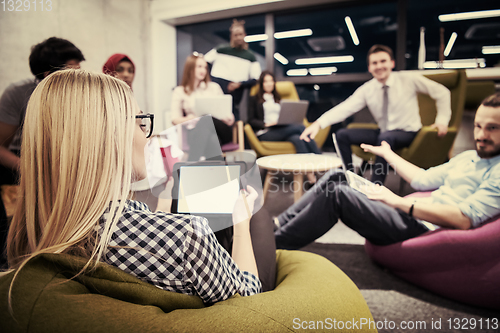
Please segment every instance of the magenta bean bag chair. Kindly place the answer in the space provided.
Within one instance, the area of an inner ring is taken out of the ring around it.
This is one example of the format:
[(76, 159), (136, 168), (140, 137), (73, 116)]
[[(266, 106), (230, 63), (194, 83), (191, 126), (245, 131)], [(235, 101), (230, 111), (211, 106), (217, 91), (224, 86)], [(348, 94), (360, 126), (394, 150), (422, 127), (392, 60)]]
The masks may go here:
[[(475, 229), (463, 230), (455, 230), (443, 228), (428, 232), (418, 237), (386, 246), (379, 246), (366, 241), (365, 250), (374, 261), (389, 269), (394, 274), (412, 283), (442, 296), (471, 305), (496, 309), (500, 309), (500, 215), (494, 220)], [(431, 192), (423, 192), (410, 196), (428, 196)]]

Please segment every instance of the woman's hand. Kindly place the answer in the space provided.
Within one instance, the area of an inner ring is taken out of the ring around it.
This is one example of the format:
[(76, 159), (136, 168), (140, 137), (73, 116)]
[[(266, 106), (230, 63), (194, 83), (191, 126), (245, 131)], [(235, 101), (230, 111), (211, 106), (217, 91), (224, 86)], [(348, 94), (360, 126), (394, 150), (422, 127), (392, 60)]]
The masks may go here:
[(273, 122), (271, 122), (265, 123), (265, 127), (271, 127), (277, 125), (277, 121)]
[(235, 204), (232, 216), (233, 216), (233, 224), (236, 225), (241, 222), (245, 222), (245, 225), (249, 223), (254, 208), (255, 200), (257, 199), (258, 195), (255, 189), (248, 185), (246, 190), (240, 190), (240, 194)]
[(226, 125), (231, 126), (234, 124), (235, 120), (234, 114), (232, 114), (226, 118), (221, 119), (221, 121), (223, 121)]

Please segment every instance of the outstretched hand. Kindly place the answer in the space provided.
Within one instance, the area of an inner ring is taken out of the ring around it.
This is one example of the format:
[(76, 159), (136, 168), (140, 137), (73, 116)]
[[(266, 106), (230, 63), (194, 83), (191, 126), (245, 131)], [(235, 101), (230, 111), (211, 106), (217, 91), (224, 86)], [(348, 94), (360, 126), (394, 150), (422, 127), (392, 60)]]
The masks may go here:
[(392, 150), (390, 146), (386, 141), (382, 141), (381, 145), (379, 146), (375, 146), (367, 144), (361, 144), (360, 147), (366, 152), (374, 154), (381, 157), (386, 157), (384, 156), (388, 153), (393, 151)]
[(310, 142), (310, 140), (315, 138), (315, 137), (318, 133), (320, 129), (320, 127), (319, 123), (315, 122), (309, 126), (304, 130), (300, 136), (300, 139), (306, 141), (306, 142)]
[(249, 222), (250, 218), (252, 217), (252, 213), (254, 208), (255, 200), (257, 199), (258, 195), (257, 191), (251, 186), (247, 186), (246, 190), (244, 189), (240, 190), (240, 193), (235, 205), (233, 212), (233, 225), (242, 222)]

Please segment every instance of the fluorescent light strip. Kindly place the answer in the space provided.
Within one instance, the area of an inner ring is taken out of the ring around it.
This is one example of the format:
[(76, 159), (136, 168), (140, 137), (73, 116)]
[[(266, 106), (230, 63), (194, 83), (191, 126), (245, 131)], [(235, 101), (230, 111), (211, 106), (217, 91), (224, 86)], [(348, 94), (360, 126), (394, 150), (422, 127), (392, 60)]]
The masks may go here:
[(274, 54), (274, 58), (281, 63), (281, 64), (286, 65), (289, 63), (288, 59), (284, 57), (284, 56), (277, 52)]
[(293, 31), (278, 32), (274, 34), (274, 38), (278, 39), (291, 38), (298, 37), (309, 36), (313, 34), (313, 32), (311, 29), (307, 28), (308, 29), (292, 30)]
[(337, 67), (333, 67), (327, 67), (313, 68), (309, 68), (309, 70), (308, 70), (310, 74), (315, 76), (320, 75), (330, 75), (333, 73), (337, 72)]
[(482, 49), (482, 53), (485, 54), (500, 54), (500, 45), (495, 45), (497, 46), (483, 46)]
[[(478, 66), (482, 68), (486, 67), (485, 58), (478, 58), (476, 59), (465, 59), (447, 60), (443, 61), (443, 65), (442, 68), (447, 69), (471, 68), (477, 68)], [(438, 61), (428, 61), (424, 63), (424, 69), (437, 69), (441, 68)]]
[(347, 55), (349, 56), (335, 56), (327, 57), (307, 58), (297, 59), (294, 64), (301, 65), (319, 64), (336, 63), (353, 62), (355, 58), (351, 55)]
[(306, 76), (308, 74), (308, 70), (306, 69), (291, 69), (286, 72), (287, 76)]
[(439, 21), (444, 22), (475, 19), (488, 18), (496, 17), (500, 16), (500, 9), (496, 9), (494, 10), (490, 10), (470, 12), (459, 13), (451, 14), (447, 14), (439, 15), (438, 17)]
[(453, 32), (450, 38), (444, 51), (444, 56), (447, 57), (450, 53), (455, 41), (456, 41), (457, 36), (458, 36), (456, 32)]
[(359, 45), (359, 40), (356, 32), (351, 19), (349, 16), (345, 16), (345, 21), (349, 31), (354, 44), (355, 46)]
[(264, 41), (268, 39), (268, 38), (267, 34), (259, 34), (255, 35), (248, 35), (244, 38), (245, 42), (249, 43), (252, 42)]

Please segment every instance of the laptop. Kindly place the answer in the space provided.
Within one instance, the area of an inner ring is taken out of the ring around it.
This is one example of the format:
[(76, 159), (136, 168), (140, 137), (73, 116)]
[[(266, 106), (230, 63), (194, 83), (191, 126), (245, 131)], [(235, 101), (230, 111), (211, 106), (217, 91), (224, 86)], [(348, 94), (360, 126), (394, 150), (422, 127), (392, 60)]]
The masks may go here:
[(301, 124), (306, 116), (309, 104), (309, 101), (298, 101), (282, 100), (280, 103), (281, 107), (279, 117), (276, 125)]
[(200, 96), (195, 98), (194, 110), (193, 110), (196, 116), (211, 115), (215, 118), (222, 119), (230, 117), (232, 113), (232, 95), (217, 95), (215, 96)]
[(179, 162), (175, 164), (173, 169), (174, 181), (174, 185), (172, 191), (172, 205), (171, 209), (172, 213), (196, 215), (207, 218), (209, 224), (213, 231), (218, 231), (233, 225), (232, 217), (232, 213), (241, 188), (240, 178), (246, 171), (244, 162), (206, 161), (202, 162)]
[(347, 169), (341, 154), (340, 151), (337, 140), (336, 139), (336, 134), (334, 133), (332, 133), (332, 140), (334, 144), (334, 147), (338, 157), (339, 157), (342, 163), (342, 170), (345, 172)]

